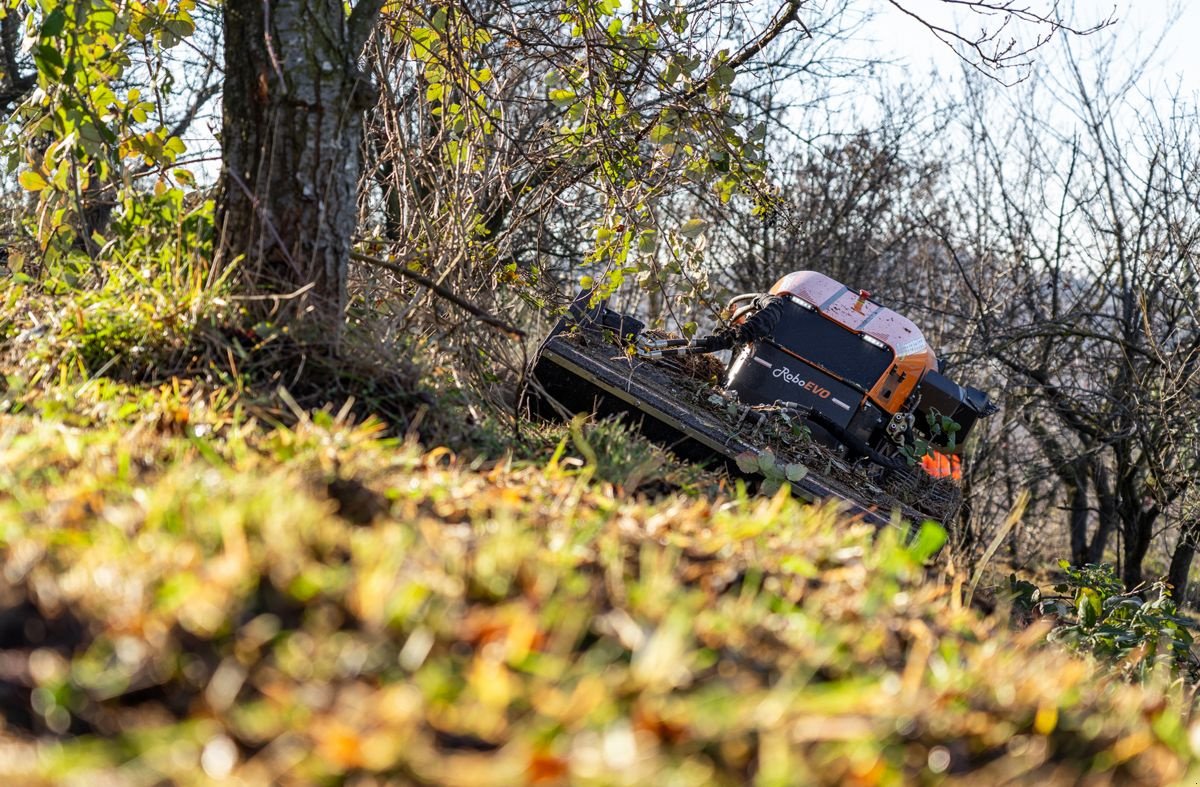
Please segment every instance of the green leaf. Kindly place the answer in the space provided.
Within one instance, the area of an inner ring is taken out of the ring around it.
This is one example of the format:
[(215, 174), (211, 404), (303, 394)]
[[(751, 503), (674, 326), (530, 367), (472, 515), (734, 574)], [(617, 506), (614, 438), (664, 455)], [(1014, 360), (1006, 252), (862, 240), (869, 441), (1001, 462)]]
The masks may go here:
[(666, 86), (672, 86), (678, 80), (682, 73), (680, 66), (673, 60), (668, 65), (663, 74), (662, 79)]
[(704, 232), (708, 225), (705, 220), (698, 218), (692, 218), (682, 224), (679, 229), (680, 234), (689, 239), (696, 239)]
[(804, 465), (797, 463), (789, 463), (785, 469), (785, 474), (788, 480), (792, 482), (797, 482), (801, 480), (808, 474), (808, 470)]
[(1078, 618), (1086, 628), (1094, 627), (1102, 612), (1102, 601), (1098, 593), (1091, 588), (1084, 587), (1079, 589), (1076, 596), (1076, 605)]
[(178, 39), (186, 38), (192, 35), (195, 31), (195, 25), (190, 19), (184, 18), (171, 20), (166, 23), (166, 28), (172, 35)]
[(574, 102), (576, 98), (575, 91), (567, 89), (553, 89), (548, 92), (548, 97), (550, 101), (560, 108), (564, 107)]
[(91, 27), (100, 32), (112, 30), (116, 25), (117, 19), (117, 15), (114, 10), (107, 8), (96, 8), (94, 4), (92, 9), (89, 14), (88, 22)]
[(736, 73), (733, 68), (726, 64), (722, 64), (716, 70), (713, 75), (713, 83), (716, 88), (720, 90), (724, 90), (731, 86), (734, 80)]
[(60, 53), (52, 46), (48, 44), (41, 44), (34, 50), (33, 57), (38, 70), (56, 79), (63, 69), (64, 62)]
[(947, 534), (944, 528), (933, 522), (927, 520), (921, 527), (907, 548), (909, 555), (919, 562), (924, 562), (933, 557), (945, 544), (947, 540)]
[(42, 24), (40, 32), (41, 36), (45, 38), (53, 38), (61, 35), (64, 30), (67, 19), (66, 15), (62, 8), (57, 8), (49, 14), (48, 14)]
[(178, 156), (186, 152), (186, 146), (180, 138), (176, 136), (172, 136), (164, 142), (163, 149), (169, 156), (169, 160), (173, 160)]
[(670, 142), (674, 140), (675, 130), (670, 126), (663, 124), (657, 124), (652, 129), (650, 133), (650, 140), (657, 145), (665, 142)]

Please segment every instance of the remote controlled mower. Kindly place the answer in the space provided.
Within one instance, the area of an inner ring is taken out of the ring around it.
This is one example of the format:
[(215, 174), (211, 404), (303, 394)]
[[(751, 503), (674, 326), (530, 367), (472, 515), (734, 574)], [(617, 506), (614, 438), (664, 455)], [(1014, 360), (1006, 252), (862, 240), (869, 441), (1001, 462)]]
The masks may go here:
[[(648, 435), (685, 459), (724, 464), (741, 475), (785, 478), (805, 499), (840, 498), (855, 512), (874, 522), (890, 521), (895, 509), (910, 518), (952, 519), (961, 503), (959, 450), (977, 422), (997, 410), (984, 391), (957, 384), (941, 373), (935, 353), (912, 321), (872, 299), (868, 291), (852, 289), (816, 271), (798, 271), (783, 277), (767, 292), (733, 297), (719, 331), (690, 340), (647, 329), (643, 322), (610, 309), (590, 292), (581, 293), (540, 349), (533, 369), (530, 408), (541, 417), (566, 417), (579, 412), (626, 416)], [(721, 367), (710, 354), (729, 349), (729, 363)]]

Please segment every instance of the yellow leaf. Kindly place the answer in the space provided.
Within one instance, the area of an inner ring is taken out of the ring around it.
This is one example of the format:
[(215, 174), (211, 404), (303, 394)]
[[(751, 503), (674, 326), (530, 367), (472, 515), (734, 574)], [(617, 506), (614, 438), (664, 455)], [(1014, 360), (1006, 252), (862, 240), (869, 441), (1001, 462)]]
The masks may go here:
[(20, 185), (28, 191), (33, 192), (38, 192), (48, 187), (48, 182), (37, 172), (30, 170), (21, 173), (18, 178)]
[(1058, 720), (1058, 712), (1057, 707), (1050, 705), (1042, 705), (1037, 710), (1034, 722), (1034, 731), (1040, 735), (1049, 735), (1056, 728)]
[(504, 665), (492, 658), (482, 657), (474, 660), (469, 679), (470, 684), (483, 704), (494, 709), (504, 709), (509, 703), (512, 692), (511, 681), (508, 671)]

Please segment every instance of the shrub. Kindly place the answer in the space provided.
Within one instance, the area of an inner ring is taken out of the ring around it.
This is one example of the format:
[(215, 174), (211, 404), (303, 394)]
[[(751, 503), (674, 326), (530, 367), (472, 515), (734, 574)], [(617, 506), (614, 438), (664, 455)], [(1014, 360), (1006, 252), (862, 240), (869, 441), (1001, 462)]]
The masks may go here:
[(1125, 592), (1113, 566), (1109, 564), (1074, 566), (1064, 560), (1058, 562), (1064, 573), (1064, 580), (1053, 587), (1058, 596), (1044, 597), (1036, 586), (1010, 575), (1010, 587), (1017, 604), (1056, 618), (1058, 622), (1047, 637), (1052, 641), (1061, 642), (1077, 652), (1086, 653), (1113, 664), (1120, 671), (1135, 680), (1145, 680), (1157, 665), (1162, 664), (1174, 671), (1182, 669), (1195, 674), (1198, 664), (1190, 649), (1193, 638), (1189, 630), (1190, 622), (1179, 616), (1167, 585), (1162, 580)]

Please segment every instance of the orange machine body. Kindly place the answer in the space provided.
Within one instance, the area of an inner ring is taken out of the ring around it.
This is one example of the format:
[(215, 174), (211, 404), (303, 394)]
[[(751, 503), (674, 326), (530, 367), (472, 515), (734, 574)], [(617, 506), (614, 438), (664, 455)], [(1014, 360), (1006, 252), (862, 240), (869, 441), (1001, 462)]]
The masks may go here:
[(790, 296), (809, 305), (823, 317), (857, 334), (868, 336), (887, 346), (894, 354), (894, 361), (889, 371), (868, 390), (868, 398), (891, 416), (900, 411), (924, 375), (929, 371), (935, 371), (938, 365), (936, 356), (915, 324), (904, 316), (871, 300), (867, 294), (856, 291), (825, 275), (814, 271), (798, 271), (784, 276), (769, 290), (772, 294)]

